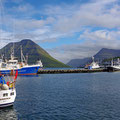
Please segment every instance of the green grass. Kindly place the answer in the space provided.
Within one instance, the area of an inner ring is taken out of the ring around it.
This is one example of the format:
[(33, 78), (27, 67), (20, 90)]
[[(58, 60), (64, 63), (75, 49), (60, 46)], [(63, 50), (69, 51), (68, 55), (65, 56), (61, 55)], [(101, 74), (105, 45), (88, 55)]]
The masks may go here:
[[(18, 57), (19, 62), (20, 60), (20, 46), (22, 45), (23, 50), (23, 54), (26, 55), (27, 53), (29, 57), (27, 58), (29, 58), (28, 62), (29, 64), (33, 64), (39, 60), (41, 60), (43, 64), (44, 67), (62, 67), (60, 68), (65, 67), (69, 67), (69, 66), (55, 59), (51, 56), (42, 48), (38, 45), (32, 41), (30, 40), (23, 40), (19, 42), (16, 42), (14, 45), (15, 52), (15, 56)], [(13, 45), (14, 44), (10, 43), (9, 44), (5, 46), (5, 47), (0, 50), (1, 55), (2, 54), (6, 54), (4, 55), (8, 58), (10, 57), (10, 53), (12, 52), (10, 52)]]

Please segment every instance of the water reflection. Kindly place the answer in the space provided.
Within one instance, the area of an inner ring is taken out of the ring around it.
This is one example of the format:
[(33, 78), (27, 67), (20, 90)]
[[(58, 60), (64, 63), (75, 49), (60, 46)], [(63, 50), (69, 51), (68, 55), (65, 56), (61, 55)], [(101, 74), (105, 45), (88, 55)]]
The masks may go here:
[(0, 109), (0, 119), (3, 120), (9, 120), (7, 119), (12, 120), (16, 120), (17, 118), (16, 110), (15, 110), (13, 106), (9, 106), (11, 107), (8, 107)]

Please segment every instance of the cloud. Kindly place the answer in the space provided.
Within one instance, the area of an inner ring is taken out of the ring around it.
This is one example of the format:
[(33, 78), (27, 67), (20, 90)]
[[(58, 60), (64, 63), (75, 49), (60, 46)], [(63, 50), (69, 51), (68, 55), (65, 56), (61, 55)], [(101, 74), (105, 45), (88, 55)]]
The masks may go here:
[[(54, 30), (60, 33), (72, 34), (73, 33), (80, 32), (80, 35), (79, 40), (83, 41), (82, 43), (70, 45), (66, 45), (65, 47), (62, 46), (49, 50), (49, 52), (51, 55), (64, 62), (66, 62), (74, 58), (81, 58), (91, 56), (98, 52), (102, 47), (108, 48), (119, 49), (120, 43), (120, 33), (119, 29), (120, 23), (119, 18), (120, 20), (120, 6), (117, 2), (119, 1), (117, 0), (105, 0), (97, 1), (99, 0), (95, 0), (90, 3), (79, 5), (73, 5), (72, 8), (73, 10), (70, 9), (71, 6), (67, 6), (67, 11), (65, 6), (59, 7), (61, 6), (57, 7), (57, 6), (53, 8), (48, 7), (48, 15), (53, 16), (55, 16), (56, 21), (53, 27)], [(68, 12), (71, 11), (71, 13)], [(99, 30), (96, 29), (99, 28)], [(76, 39), (75, 42), (77, 41)]]
[(4, 31), (1, 29), (0, 30), (0, 34), (2, 34), (2, 36), (0, 36), (0, 48), (1, 48), (7, 44), (12, 41), (14, 41), (13, 38), (14, 37), (12, 33)]
[[(66, 62), (73, 58), (81, 58), (91, 56), (101, 49), (103, 47), (119, 49), (120, 43), (119, 41), (120, 37), (120, 5), (118, 4), (118, 0), (91, 0), (91, 2), (80, 4), (77, 3), (72, 5), (67, 4), (55, 5), (57, 6), (49, 5), (45, 5), (43, 8), (39, 9), (32, 5), (28, 3), (23, 4), (23, 0), (17, 0), (17, 3), (22, 3), (7, 9), (7, 11), (4, 17), (4, 24), (5, 24), (7, 28), (6, 33), (8, 38), (11, 36), (9, 35), (14, 33), (14, 34), (16, 41), (26, 38), (28, 38), (32, 39), (38, 43), (42, 43), (55, 42), (61, 38), (69, 37), (76, 34), (77, 33), (80, 37), (74, 39), (74, 44), (72, 43), (69, 45), (65, 44), (63, 40), (60, 41), (64, 43), (64, 45), (54, 48), (49, 49), (48, 52), (53, 56), (59, 60)], [(77, 44), (79, 40), (83, 42), (78, 44)], [(15, 2), (15, 0), (11, 1)]]
[(119, 49), (120, 47), (119, 47), (120, 45), (120, 31), (112, 30), (113, 31), (105, 30), (98, 30), (94, 31), (86, 30), (82, 35), (81, 34), (79, 39), (83, 39), (85, 40), (84, 44), (90, 44), (88, 45), (95, 44), (97, 48), (98, 47), (101, 48), (104, 47), (108, 48)]
[(20, 5), (16, 8), (18, 9), (14, 8), (18, 11), (16, 12), (23, 12), (21, 13), (30, 12), (31, 13), (33, 9), (34, 11), (34, 7), (31, 5), (27, 3), (27, 4)]
[[(120, 11), (119, 7), (120, 7), (116, 2), (118, 0), (105, 0), (97, 1), (99, 0), (95, 0), (91, 2), (86, 4), (78, 4), (68, 5), (64, 4), (60, 6), (60, 5), (55, 6), (47, 5), (44, 9), (39, 11), (35, 9), (36, 8), (32, 5), (28, 3), (27, 2), (24, 6), (23, 4), (16, 7), (11, 8), (11, 10), (19, 13), (18, 16), (19, 16), (18, 19), (14, 19), (15, 23), (15, 27), (17, 28), (17, 31), (23, 31), (22, 28), (26, 31), (31, 31), (31, 29), (40, 29), (41, 26), (48, 26), (48, 23), (50, 27), (51, 25), (51, 31), (62, 34), (68, 34), (68, 35), (73, 33), (82, 31), (84, 28), (85, 27), (89, 26), (92, 27), (96, 27), (115, 28), (119, 28), (120, 24), (120, 20), (119, 22), (120, 16)], [(41, 18), (37, 19), (33, 18), (34, 14), (35, 16), (37, 13), (37, 16), (41, 16)], [(45, 16), (47, 17), (43, 19), (42, 19), (42, 15)], [(18, 17), (16, 15), (16, 13), (14, 17)], [(21, 16), (23, 17), (20, 18), (20, 15)], [(31, 15), (28, 14), (30, 13)], [(22, 15), (21, 13), (22, 11)]]
[(99, 50), (103, 48), (120, 49), (120, 31), (112, 30), (113, 31), (105, 30), (97, 30), (93, 31), (89, 29), (87, 30), (85, 30), (81, 36), (80, 34), (79, 40), (83, 40), (84, 38), (84, 42), (83, 42), (79, 44), (65, 45), (57, 47), (53, 49), (48, 49), (49, 53), (57, 59), (65, 63), (66, 63), (72, 59), (82, 59), (80, 58), (90, 57), (96, 54)]
[[(57, 8), (51, 11), (55, 11), (56, 17), (58, 19), (55, 25), (54, 26), (57, 31), (62, 32), (73, 32), (80, 31), (81, 27), (91, 26), (92, 27), (97, 27), (114, 28), (119, 28), (120, 24), (120, 20), (119, 22), (120, 16), (120, 6), (116, 3), (114, 3), (118, 0), (103, 0), (99, 1), (96, 1), (86, 4), (79, 6), (76, 7), (79, 9), (74, 9), (72, 13), (73, 14), (67, 14), (69, 13), (65, 11), (67, 10), (62, 7), (61, 6), (61, 9), (59, 7), (58, 14), (56, 14), (57, 10)], [(62, 12), (64, 11), (64, 13), (62, 16)], [(110, 9), (109, 7), (110, 5)], [(61, 10), (61, 14), (60, 12)]]
[(95, 54), (101, 49), (96, 47), (95, 48), (94, 44), (91, 46), (83, 44), (82, 45), (80, 44), (73, 44), (71, 45), (66, 45), (57, 47), (53, 49), (47, 49), (47, 50), (50, 54), (51, 55), (57, 59), (65, 63), (66, 63), (72, 59), (80, 59), (93, 56)]
[(18, 3), (16, 4), (23, 2), (23, 0), (14, 0), (8, 1), (10, 0), (5, 0), (3, 1), (9, 2)]

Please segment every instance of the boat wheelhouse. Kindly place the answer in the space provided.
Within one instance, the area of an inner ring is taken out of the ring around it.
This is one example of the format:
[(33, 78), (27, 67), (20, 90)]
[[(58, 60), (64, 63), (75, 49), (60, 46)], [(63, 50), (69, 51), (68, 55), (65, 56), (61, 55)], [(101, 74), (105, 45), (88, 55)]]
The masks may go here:
[(6, 81), (2, 74), (0, 74), (0, 108), (7, 107), (13, 105), (14, 102), (16, 97), (15, 81), (17, 78), (18, 72), (16, 70), (16, 74), (15, 77), (13, 81), (7, 81), (6, 83)]

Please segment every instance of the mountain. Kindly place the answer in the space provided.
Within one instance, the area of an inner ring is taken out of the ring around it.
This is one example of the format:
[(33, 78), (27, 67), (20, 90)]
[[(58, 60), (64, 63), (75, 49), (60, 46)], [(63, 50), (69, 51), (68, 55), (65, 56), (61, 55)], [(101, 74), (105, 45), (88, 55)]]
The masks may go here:
[[(37, 62), (35, 61), (41, 60), (43, 64), (44, 67), (68, 67), (68, 65), (66, 65), (50, 56), (46, 51), (34, 42), (33, 41), (28, 39), (25, 39), (19, 42), (14, 43), (14, 49), (15, 57), (17, 57), (20, 62), (20, 55), (21, 57), (20, 50), (22, 45), (23, 53), (25, 55), (29, 54), (28, 55), (28, 64), (32, 64)], [(10, 58), (11, 50), (13, 47), (13, 43), (10, 43), (8, 44), (0, 50), (0, 54), (5, 54), (3, 55), (7, 58)]]
[(120, 56), (120, 50), (112, 49), (102, 48), (95, 56), (94, 54), (95, 59), (107, 59), (111, 58), (118, 57)]
[[(120, 57), (120, 50), (112, 49), (102, 48), (97, 54), (93, 55), (95, 59), (95, 61), (97, 61), (102, 62), (103, 60), (112, 58), (116, 57)], [(67, 65), (74, 67), (84, 67), (86, 64), (91, 62), (91, 58), (84, 58), (82, 59), (73, 59), (68, 62)]]
[(91, 62), (91, 58), (85, 58), (83, 59), (73, 59), (68, 62), (67, 65), (69, 65), (69, 66), (77, 68), (78, 67), (84, 67), (86, 64), (87, 63)]

